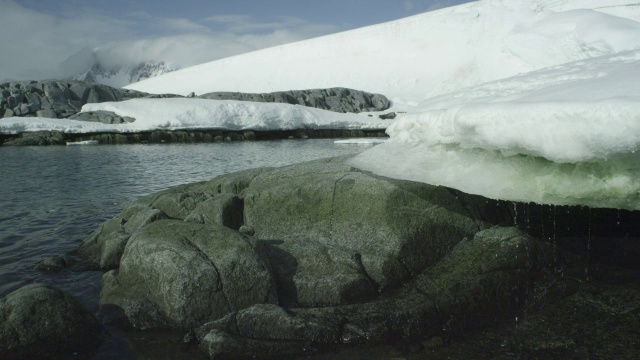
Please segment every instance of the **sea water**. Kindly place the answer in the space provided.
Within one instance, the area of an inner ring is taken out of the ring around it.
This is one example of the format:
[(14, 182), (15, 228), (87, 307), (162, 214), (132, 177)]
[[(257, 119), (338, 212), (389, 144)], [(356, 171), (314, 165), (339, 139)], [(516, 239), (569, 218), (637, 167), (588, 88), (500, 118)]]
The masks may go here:
[(73, 295), (93, 311), (97, 311), (102, 272), (75, 272), (68, 270), (59, 273), (47, 274), (36, 271), (35, 267), (42, 259), (62, 255), (75, 248), (100, 224), (115, 215), (129, 203), (142, 196), (177, 185), (210, 179), (218, 175), (256, 167), (279, 166), (327, 157), (359, 152), (368, 147), (335, 144), (329, 139), (268, 141), (178, 145), (144, 145), (49, 147), (0, 147), (0, 298), (23, 286), (34, 282), (51, 284)]

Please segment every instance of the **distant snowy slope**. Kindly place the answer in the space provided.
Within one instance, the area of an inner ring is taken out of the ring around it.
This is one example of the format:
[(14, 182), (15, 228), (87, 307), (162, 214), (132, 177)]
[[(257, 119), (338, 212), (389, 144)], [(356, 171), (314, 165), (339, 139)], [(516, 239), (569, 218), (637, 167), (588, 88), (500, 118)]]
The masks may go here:
[(477, 84), (572, 61), (640, 48), (640, 25), (633, 14), (628, 20), (622, 17), (627, 9), (637, 9), (634, 0), (484, 0), (426, 13), (391, 22), (262, 50), (187, 68), (127, 86), (132, 89), (153, 93), (177, 93), (185, 95), (193, 91), (198, 94), (214, 91), (264, 92), (341, 86), (384, 94), (400, 106), (413, 105), (427, 98)]

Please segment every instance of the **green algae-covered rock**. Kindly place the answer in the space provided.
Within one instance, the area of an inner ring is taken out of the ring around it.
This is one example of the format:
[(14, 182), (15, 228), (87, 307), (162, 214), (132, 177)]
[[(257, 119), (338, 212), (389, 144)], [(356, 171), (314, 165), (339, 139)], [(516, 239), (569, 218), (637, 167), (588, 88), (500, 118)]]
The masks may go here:
[(95, 352), (102, 341), (104, 333), (96, 318), (75, 299), (59, 290), (50, 286), (39, 284), (32, 284), (23, 287), (9, 294), (4, 298), (0, 300), (0, 358), (59, 358), (72, 355), (89, 358), (91, 354)]

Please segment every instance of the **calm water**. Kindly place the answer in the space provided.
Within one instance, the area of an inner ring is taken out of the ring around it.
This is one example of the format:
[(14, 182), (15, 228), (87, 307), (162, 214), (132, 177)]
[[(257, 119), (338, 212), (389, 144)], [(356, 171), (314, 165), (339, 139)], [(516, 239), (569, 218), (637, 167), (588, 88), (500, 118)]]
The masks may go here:
[(279, 166), (326, 157), (361, 152), (366, 146), (334, 144), (331, 139), (303, 140), (291, 140), (183, 145), (146, 145), (0, 148), (0, 261), (0, 297), (29, 283), (36, 282), (52, 284), (73, 295), (95, 311), (101, 284), (101, 272), (79, 272), (66, 271), (56, 274), (44, 274), (34, 270), (37, 263), (44, 258), (61, 255), (73, 249), (101, 223), (117, 214), (128, 203), (142, 196), (176, 185), (210, 179), (218, 175), (245, 169), (266, 166)]

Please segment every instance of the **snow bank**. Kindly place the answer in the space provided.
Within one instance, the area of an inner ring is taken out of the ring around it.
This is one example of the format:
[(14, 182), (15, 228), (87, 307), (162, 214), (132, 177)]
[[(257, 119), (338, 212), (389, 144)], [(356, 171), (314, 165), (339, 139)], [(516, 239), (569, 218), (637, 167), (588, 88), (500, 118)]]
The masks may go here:
[(235, 130), (282, 130), (305, 129), (385, 129), (390, 122), (360, 114), (345, 114), (296, 105), (269, 103), (259, 103), (225, 100), (215, 100), (175, 98), (171, 99), (136, 99), (120, 102), (112, 102), (84, 105), (82, 111), (97, 111), (102, 110), (114, 112), (121, 116), (129, 116), (135, 118), (135, 122), (115, 125), (64, 119), (22, 118), (15, 117), (0, 119), (0, 133), (12, 134), (43, 130), (55, 130), (67, 133), (132, 132), (159, 130), (212, 129)]
[(335, 140), (334, 143), (337, 144), (346, 144), (367, 145), (374, 145), (383, 143), (387, 141), (387, 138), (352, 138), (354, 139)]
[(632, 0), (485, 0), (430, 12), (390, 22), (244, 54), (180, 70), (127, 86), (131, 89), (154, 93), (177, 93), (185, 95), (193, 91), (198, 94), (214, 91), (266, 92), (339, 86), (384, 94), (395, 103), (396, 108), (413, 105), (430, 97), (454, 91), (466, 87), (572, 61), (640, 48), (640, 23), (604, 12), (624, 13), (636, 8)]
[(543, 157), (554, 162), (580, 162), (612, 159), (636, 151), (640, 145), (640, 51), (634, 51), (561, 65), (495, 82), (488, 83), (430, 99), (413, 109), (414, 114), (405, 114), (401, 121), (395, 122), (387, 131), (394, 140), (412, 144), (423, 143), (428, 145), (451, 144), (464, 148), (479, 148), (487, 150), (498, 150), (505, 154), (520, 154)]
[(504, 200), (533, 201), (538, 203), (640, 209), (640, 157), (635, 154), (640, 148), (640, 51), (632, 51), (614, 55), (566, 64), (462, 90), (425, 101), (386, 130), (392, 136), (389, 141), (358, 156), (352, 165), (386, 176), (449, 186), (467, 192)]

